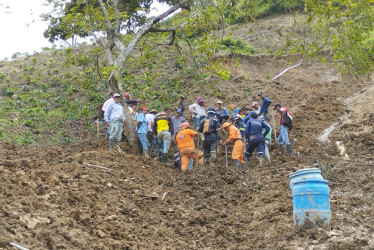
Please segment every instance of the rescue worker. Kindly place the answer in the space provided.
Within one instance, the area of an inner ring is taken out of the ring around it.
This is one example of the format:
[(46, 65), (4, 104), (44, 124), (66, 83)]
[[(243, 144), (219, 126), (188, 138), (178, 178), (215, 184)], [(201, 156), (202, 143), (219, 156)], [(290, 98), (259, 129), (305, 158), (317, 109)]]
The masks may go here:
[(189, 108), (189, 109), (192, 113), (192, 117), (194, 121), (195, 130), (197, 130), (199, 126), (200, 121), (206, 117), (206, 114), (204, 108), (205, 104), (205, 100), (201, 97), (199, 97), (196, 101), (196, 103), (190, 105)]
[(139, 112), (136, 118), (137, 129), (136, 133), (141, 143), (144, 157), (149, 158), (149, 150), (150, 144), (147, 138), (147, 131), (148, 133), (147, 124), (146, 115), (148, 112), (147, 106), (143, 106), (141, 109), (141, 110), (140, 114)]
[(174, 134), (172, 119), (170, 116), (170, 110), (169, 108), (165, 108), (163, 112), (159, 113), (155, 118), (153, 128), (154, 135), (157, 136), (159, 153), (160, 159), (161, 162), (166, 163), (167, 161), (167, 155), (170, 145), (172, 138), (172, 134)]
[(203, 145), (204, 155), (204, 163), (206, 163), (210, 162), (211, 166), (213, 166), (217, 159), (217, 140), (221, 137), (220, 135), (221, 129), (221, 125), (219, 121), (216, 116), (216, 112), (214, 108), (208, 108), (208, 116), (201, 121), (198, 128), (198, 132), (203, 133), (204, 137)]
[[(258, 120), (258, 115), (255, 113), (251, 113), (251, 118), (247, 123), (246, 125), (245, 136), (247, 144), (246, 147), (246, 159), (249, 165), (250, 156), (251, 157), (255, 149), (257, 148), (258, 155), (260, 159), (260, 165), (261, 167), (264, 163), (265, 143), (265, 138), (269, 132), (270, 131), (270, 127), (263, 121), (259, 119)], [(263, 128), (265, 128), (265, 132), (263, 134), (262, 131)]]
[(269, 111), (269, 107), (272, 101), (267, 97), (265, 95), (263, 91), (260, 91), (258, 95), (259, 96), (261, 100), (259, 112), (259, 116), (263, 116), (264, 120), (264, 121), (268, 121)]
[(293, 118), (292, 115), (286, 107), (282, 107), (280, 104), (276, 104), (274, 108), (274, 110), (275, 110), (280, 113), (280, 133), (277, 139), (277, 143), (279, 144), (281, 155), (284, 156), (284, 154), (283, 141), (285, 145), (286, 143), (286, 147), (288, 155), (292, 155), (292, 148), (290, 143), (288, 134), (289, 132), (292, 128), (292, 122)]
[(225, 142), (224, 141), (224, 145), (225, 145), (232, 142), (234, 143), (234, 145), (232, 153), (232, 158), (234, 161), (234, 166), (236, 167), (240, 167), (244, 162), (243, 153), (244, 155), (244, 145), (242, 140), (242, 136), (240, 134), (239, 130), (234, 126), (231, 123), (225, 122), (222, 126), (223, 129), (229, 132), (229, 136)]
[(226, 108), (224, 107), (222, 107), (222, 101), (220, 100), (218, 101), (217, 102), (217, 106), (216, 113), (217, 117), (222, 125), (223, 122), (226, 122), (229, 118), (228, 112)]
[(234, 126), (239, 129), (239, 131), (243, 139), (245, 138), (245, 126), (246, 126), (242, 119), (242, 116), (240, 115), (235, 115), (234, 120)]
[(108, 125), (110, 129), (109, 140), (109, 150), (112, 150), (114, 144), (119, 147), (119, 144), (122, 139), (123, 123), (125, 119), (125, 115), (124, 114), (122, 105), (119, 103), (120, 99), (120, 94), (116, 93), (113, 96), (113, 98), (114, 102), (111, 103), (105, 111), (104, 116), (105, 121), (107, 125)]
[(196, 150), (193, 138), (194, 136), (198, 136), (198, 133), (191, 129), (190, 130), (190, 125), (186, 122), (185, 122), (181, 124), (181, 130), (176, 136), (176, 141), (178, 145), (180, 153), (181, 161), (181, 171), (185, 171), (189, 169), (192, 169), (193, 162), (194, 161), (190, 158), (195, 159), (199, 158), (199, 164), (203, 164), (202, 157), (203, 159), (202, 154), (197, 157), (198, 153), (197, 148)]

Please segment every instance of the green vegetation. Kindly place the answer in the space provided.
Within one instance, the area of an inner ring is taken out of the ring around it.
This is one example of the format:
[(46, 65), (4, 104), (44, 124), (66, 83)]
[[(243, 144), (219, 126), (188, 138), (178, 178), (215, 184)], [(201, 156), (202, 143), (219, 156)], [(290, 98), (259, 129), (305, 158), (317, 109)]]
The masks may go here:
[[(125, 61), (121, 68), (105, 59), (104, 48), (98, 44), (91, 46), (69, 47), (58, 51), (55, 47), (42, 49), (47, 53), (18, 59), (22, 54), (17, 52), (12, 57), (16, 66), (10, 67), (8, 62), (0, 62), (1, 66), (10, 70), (0, 72), (0, 112), (1, 116), (0, 139), (27, 145), (42, 143), (68, 143), (73, 142), (78, 130), (88, 132), (95, 131), (94, 119), (102, 116), (98, 108), (106, 99), (112, 83), (109, 76), (118, 71), (116, 78), (117, 83), (124, 91), (129, 92), (135, 97), (143, 99), (143, 103), (153, 108), (160, 109), (175, 102), (181, 94), (186, 96), (195, 95), (196, 91), (209, 91), (207, 95), (220, 97), (224, 94), (216, 87), (217, 81), (227, 81), (234, 77), (232, 73), (223, 67), (221, 59), (216, 57), (219, 52), (246, 54), (255, 54), (257, 49), (244, 40), (225, 33), (227, 25), (250, 22), (259, 17), (280, 13), (295, 11), (295, 23), (293, 31), (287, 35), (287, 46), (277, 54), (301, 53), (310, 58), (316, 57), (322, 61), (343, 61), (347, 68), (365, 73), (373, 69), (374, 40), (373, 35), (373, 11), (369, 1), (336, 1), (328, 2), (291, 0), (287, 1), (275, 0), (219, 0), (215, 1), (202, 1), (186, 10), (156, 25), (157, 29), (175, 28), (175, 33), (167, 32), (147, 32), (138, 43), (137, 48)], [(84, 15), (87, 8), (78, 8), (84, 1), (75, 1), (66, 9), (61, 9), (61, 17), (45, 16), (50, 22), (57, 21), (45, 32), (49, 39), (71, 39), (75, 36), (89, 37), (91, 29), (98, 30), (107, 25), (103, 14), (98, 12), (96, 26), (91, 27)], [(148, 1), (130, 1), (131, 6), (121, 6), (121, 15), (126, 20), (130, 17), (134, 17), (131, 23), (124, 23), (121, 28), (130, 31), (125, 35), (121, 34), (120, 39), (126, 46), (135, 37), (135, 30), (145, 23), (144, 16), (138, 16), (135, 10), (140, 2), (144, 3), (143, 7), (147, 14)], [(88, 10), (90, 15), (102, 10), (92, 2)], [(114, 9), (108, 5), (110, 20), (115, 23)], [(116, 46), (111, 52), (115, 59), (119, 52)], [(320, 53), (327, 50), (333, 52), (328, 56)], [(307, 16), (296, 14), (307, 9)], [(251, 88), (247, 87), (243, 94), (251, 93)], [(108, 37), (108, 45), (113, 41), (114, 37)], [(63, 3), (63, 0), (46, 2)], [(265, 78), (270, 79), (270, 75), (266, 73)]]

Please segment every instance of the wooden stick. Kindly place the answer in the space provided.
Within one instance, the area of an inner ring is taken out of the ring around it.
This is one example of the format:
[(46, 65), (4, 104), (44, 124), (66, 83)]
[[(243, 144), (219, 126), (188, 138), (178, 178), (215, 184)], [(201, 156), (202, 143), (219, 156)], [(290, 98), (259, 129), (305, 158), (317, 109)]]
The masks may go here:
[(20, 250), (28, 250), (28, 249), (21, 246), (12, 242), (10, 242), (10, 246), (14, 247)]
[(99, 119), (96, 120), (97, 132), (97, 136), (99, 139), (100, 134), (99, 121)]
[(274, 111), (272, 111), (271, 113), (271, 117), (273, 128), (274, 134), (274, 138), (275, 142), (277, 139), (276, 134), (276, 130), (274, 118), (274, 114), (273, 116)]
[(277, 79), (281, 76), (288, 71), (297, 67), (301, 66), (303, 62), (299, 63), (290, 67), (287, 68), (280, 73), (271, 80), (272, 81), (276, 80)]
[(83, 161), (83, 165), (90, 166), (90, 167), (94, 167), (102, 169), (109, 171), (113, 171), (115, 169), (108, 168), (101, 166), (88, 163), (84, 162)]
[(197, 147), (197, 156), (195, 166), (196, 169), (198, 167), (199, 155), (199, 150), (200, 138), (200, 134), (198, 134)]

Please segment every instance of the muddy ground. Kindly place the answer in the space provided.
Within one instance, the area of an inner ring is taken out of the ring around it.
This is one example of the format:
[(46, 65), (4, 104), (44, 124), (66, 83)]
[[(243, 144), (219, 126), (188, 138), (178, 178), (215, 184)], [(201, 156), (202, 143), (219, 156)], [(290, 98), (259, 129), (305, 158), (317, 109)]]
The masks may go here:
[[(267, 77), (272, 77), (290, 65), (288, 57), (230, 55), (223, 60), (223, 67), (233, 73), (233, 78), (227, 81), (214, 79), (217, 89), (223, 96), (209, 95), (212, 91), (208, 85), (186, 99), (187, 105), (203, 92), (209, 106), (214, 105), (218, 98), (222, 99), (225, 105), (232, 103), (249, 107), (252, 101), (259, 101), (257, 96), (258, 90), (264, 90), (273, 101), (288, 107), (295, 117), (293, 129), (289, 135), (296, 155), (282, 159), (274, 142), (271, 147), (272, 163), (260, 169), (254, 156), (251, 168), (224, 167), (224, 159), (221, 152), (219, 163), (214, 167), (200, 167), (184, 175), (170, 166), (130, 154), (126, 144), (121, 145), (125, 153), (107, 152), (105, 140), (82, 141), (78, 144), (70, 146), (26, 149), (0, 142), (0, 249), (11, 249), (8, 242), (14, 242), (30, 249), (374, 249), (374, 199), (373, 168), (374, 164), (373, 147), (373, 76), (368, 80), (352, 75), (343, 75), (329, 64), (316, 63), (290, 71), (272, 83)], [(298, 169), (312, 166), (319, 167), (329, 183), (331, 194), (332, 231), (313, 229), (303, 232), (294, 232), (292, 217), (292, 198), (288, 183), (288, 175)], [(325, 143), (317, 140), (334, 123), (336, 127), (328, 134)], [(349, 161), (336, 146), (336, 141), (343, 142)], [(277, 115), (272, 113), (272, 125), (279, 128)], [(87, 163), (113, 169), (109, 171), (87, 165)]]
[[(12, 241), (32, 249), (197, 249), (205, 248), (222, 249), (324, 249), (370, 249), (374, 247), (373, 195), (374, 191), (372, 165), (364, 164), (342, 163), (340, 159), (320, 160), (313, 165), (320, 167), (331, 188), (332, 232), (314, 229), (300, 233), (293, 232), (292, 211), (292, 199), (288, 183), (288, 174), (306, 164), (300, 155), (284, 160), (277, 156), (273, 149), (273, 164), (260, 169), (254, 160), (251, 169), (236, 169), (230, 166), (202, 167), (184, 175), (170, 166), (163, 165), (131, 155), (107, 152), (101, 143), (91, 142), (84, 148), (52, 148), (41, 151), (20, 149), (8, 144), (1, 144), (1, 153), (4, 157), (1, 163), (0, 247), (5, 248)], [(110, 172), (83, 164), (84, 162), (114, 169)]]

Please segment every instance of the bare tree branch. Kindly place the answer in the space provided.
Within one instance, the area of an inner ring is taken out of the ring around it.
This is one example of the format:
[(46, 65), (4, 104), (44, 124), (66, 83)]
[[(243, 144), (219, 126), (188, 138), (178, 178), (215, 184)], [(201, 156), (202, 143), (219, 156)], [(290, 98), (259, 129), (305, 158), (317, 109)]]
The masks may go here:
[(108, 28), (108, 32), (111, 36), (113, 33), (113, 27), (110, 21), (108, 12), (102, 0), (98, 0), (100, 4), (102, 10), (106, 20)]

